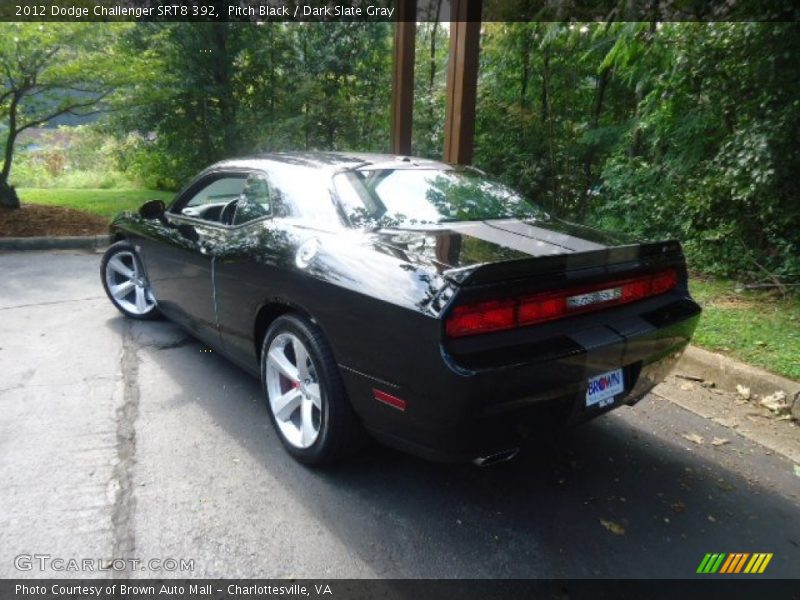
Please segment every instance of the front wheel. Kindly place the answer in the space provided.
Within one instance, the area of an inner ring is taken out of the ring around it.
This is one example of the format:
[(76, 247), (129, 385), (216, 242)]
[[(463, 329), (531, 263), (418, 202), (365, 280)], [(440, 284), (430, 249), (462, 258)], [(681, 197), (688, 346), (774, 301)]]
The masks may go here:
[(101, 262), (101, 277), (104, 289), (112, 302), (126, 317), (142, 320), (148, 320), (158, 318), (160, 314), (140, 260), (134, 247), (127, 242), (122, 241), (114, 244), (106, 251)]
[(299, 316), (285, 315), (275, 320), (267, 332), (263, 341), (261, 356), (261, 375), (271, 419), (284, 446), (293, 457), (305, 464), (317, 466), (330, 463), (357, 450), (364, 438), (360, 424), (348, 401), (334, 358), (322, 333), (314, 324)]

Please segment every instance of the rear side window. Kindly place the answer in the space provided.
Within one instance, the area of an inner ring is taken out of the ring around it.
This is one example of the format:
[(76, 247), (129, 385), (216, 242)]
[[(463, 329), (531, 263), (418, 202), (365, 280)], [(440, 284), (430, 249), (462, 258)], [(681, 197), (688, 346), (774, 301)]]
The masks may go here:
[(328, 227), (341, 225), (341, 220), (331, 196), (329, 175), (309, 168), (283, 165), (269, 171), (269, 178), (273, 188), (273, 211), (276, 217), (296, 218), (323, 226)]

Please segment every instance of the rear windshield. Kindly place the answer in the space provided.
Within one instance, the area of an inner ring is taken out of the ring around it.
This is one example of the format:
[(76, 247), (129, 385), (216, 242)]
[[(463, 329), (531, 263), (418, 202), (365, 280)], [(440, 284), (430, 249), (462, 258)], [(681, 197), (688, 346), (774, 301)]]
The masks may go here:
[(421, 169), (366, 169), (341, 173), (334, 178), (335, 188), (350, 223), (355, 227), (390, 227), (437, 224), (446, 222), (514, 218), (533, 218), (545, 216), (542, 210), (508, 187), (469, 170)]

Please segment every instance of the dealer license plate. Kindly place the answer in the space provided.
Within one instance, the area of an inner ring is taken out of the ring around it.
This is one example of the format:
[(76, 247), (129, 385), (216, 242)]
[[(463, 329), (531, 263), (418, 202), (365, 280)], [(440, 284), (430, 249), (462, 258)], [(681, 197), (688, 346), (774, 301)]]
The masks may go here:
[(588, 379), (588, 388), (586, 394), (586, 407), (596, 406), (603, 407), (613, 403), (614, 397), (624, 391), (624, 381), (622, 368), (613, 371), (607, 372)]

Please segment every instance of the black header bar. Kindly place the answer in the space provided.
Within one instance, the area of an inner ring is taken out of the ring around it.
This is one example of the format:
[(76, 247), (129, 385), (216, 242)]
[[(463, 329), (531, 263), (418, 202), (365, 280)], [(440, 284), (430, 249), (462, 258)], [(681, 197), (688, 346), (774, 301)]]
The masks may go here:
[[(262, 23), (267, 22), (307, 22), (396, 21), (399, 13), (396, 0), (3, 0), (0, 7), (0, 21), (49, 22), (110, 22), (117, 21), (182, 22), (188, 21)], [(489, 22), (514, 22), (669, 21), (702, 22), (725, 21), (800, 21), (800, 4), (784, 0), (483, 0), (482, 20)], [(450, 0), (417, 0), (416, 21), (450, 21)]]
[(500, 600), (515, 599), (580, 600), (673, 599), (690, 600), (696, 598), (704, 600), (721, 597), (731, 600), (749, 600), (753, 598), (768, 598), (772, 600), (798, 600), (800, 596), (796, 580), (775, 580), (752, 577), (707, 576), (688, 580), (616, 580), (612, 579), (576, 580), (421, 580), (417, 579), (393, 580), (312, 579), (306, 580), (184, 579), (37, 579), (0, 579), (0, 596), (5, 600), (64, 600), (69, 599), (124, 600), (262, 600), (276, 598), (287, 600), (318, 600), (385, 599), (438, 600), (451, 598), (461, 600)]

